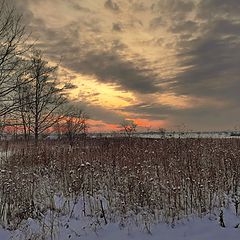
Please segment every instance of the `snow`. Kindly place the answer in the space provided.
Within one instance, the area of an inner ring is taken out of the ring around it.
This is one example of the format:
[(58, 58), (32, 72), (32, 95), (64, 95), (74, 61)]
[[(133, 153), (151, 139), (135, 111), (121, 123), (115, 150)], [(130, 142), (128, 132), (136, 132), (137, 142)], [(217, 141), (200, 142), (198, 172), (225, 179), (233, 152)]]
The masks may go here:
[(163, 138), (213, 138), (211, 139), (218, 138), (239, 138), (240, 134), (238, 133), (235, 134), (237, 135), (232, 135), (232, 132), (167, 132), (163, 135), (160, 133), (153, 133), (149, 132), (151, 133), (136, 133), (136, 137), (146, 138), (150, 138), (157, 139), (165, 137)]
[[(240, 138), (240, 132), (238, 131), (229, 131), (209, 132), (197, 132), (189, 131), (191, 132), (185, 131), (167, 131), (163, 133), (159, 132), (137, 132), (133, 133), (132, 137), (147, 138), (157, 139), (166, 138), (211, 138), (213, 139), (218, 138), (216, 139), (223, 138)], [(101, 133), (103, 134), (90, 133), (89, 136), (93, 138), (102, 137), (126, 137), (126, 135), (123, 131), (118, 133)]]
[[(97, 219), (89, 216), (85, 217), (83, 215), (81, 201), (77, 201), (75, 205), (71, 202), (69, 207), (73, 209), (72, 214), (63, 215), (56, 211), (49, 212), (43, 219), (39, 220), (30, 218), (21, 225), (18, 230), (10, 231), (0, 228), (0, 240), (21, 239), (40, 239), (39, 236), (44, 236), (44, 239), (48, 240), (52, 239), (61, 240), (69, 239), (74, 240), (84, 239), (85, 240), (164, 240), (224, 240), (228, 238), (230, 240), (240, 240), (240, 228), (235, 228), (240, 222), (240, 217), (235, 216), (233, 209), (231, 208), (224, 209), (224, 219), (226, 227), (222, 228), (219, 224), (219, 211), (205, 216), (201, 218), (197, 217), (192, 217), (188, 219), (183, 219), (173, 224), (168, 224), (164, 223), (152, 225), (138, 224), (138, 226), (132, 222), (128, 220), (123, 224), (119, 222), (105, 224), (102, 218)], [(55, 203), (56, 209), (62, 208), (66, 202), (63, 198), (55, 195)]]
[(1, 240), (5, 240), (10, 239), (11, 235), (11, 233), (10, 232), (5, 230), (6, 229), (2, 229), (0, 226), (0, 238)]
[(147, 231), (143, 226), (139, 228), (133, 225), (127, 226), (121, 229), (117, 223), (104, 226), (96, 232), (81, 231), (78, 221), (69, 221), (69, 229), (74, 229), (79, 232), (80, 238), (69, 231), (63, 230), (59, 236), (60, 240), (67, 239), (70, 235), (73, 240), (81, 239), (90, 240), (135, 240), (133, 239), (140, 240), (212, 240), (216, 239), (220, 240), (224, 240), (227, 238), (233, 240), (239, 240), (240, 234), (240, 229), (234, 227), (240, 222), (240, 219), (234, 215), (230, 209), (227, 209), (223, 212), (226, 219), (226, 228), (220, 227), (218, 221), (218, 217), (212, 216), (210, 220), (208, 215), (202, 219), (198, 218), (194, 218), (190, 220), (184, 220), (180, 221), (173, 226), (166, 224), (160, 224), (151, 227), (150, 232)]

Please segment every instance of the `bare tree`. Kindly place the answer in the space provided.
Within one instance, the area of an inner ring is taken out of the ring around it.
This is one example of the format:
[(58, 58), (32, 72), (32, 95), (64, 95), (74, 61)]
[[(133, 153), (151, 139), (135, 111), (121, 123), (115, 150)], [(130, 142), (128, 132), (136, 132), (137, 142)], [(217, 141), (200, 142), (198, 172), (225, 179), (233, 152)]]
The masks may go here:
[(85, 113), (78, 107), (74, 106), (71, 105), (71, 106), (68, 105), (65, 112), (64, 117), (62, 120), (61, 128), (63, 133), (67, 137), (69, 141), (71, 146), (72, 146), (76, 138), (83, 134), (85, 135), (87, 130), (87, 117)]
[(125, 120), (121, 123), (121, 127), (120, 125), (122, 131), (125, 132), (128, 137), (131, 137), (136, 131), (137, 125), (134, 121), (130, 120)]
[(19, 84), (19, 79), (26, 69), (23, 63), (24, 56), (31, 46), (26, 44), (28, 39), (29, 35), (26, 34), (25, 28), (22, 24), (22, 18), (16, 11), (12, 5), (8, 2), (4, 0), (0, 4), (0, 116), (4, 115), (11, 112), (17, 108), (19, 104), (18, 101), (15, 97), (14, 91), (15, 91)]
[(166, 135), (166, 129), (161, 127), (158, 129), (158, 131), (159, 133), (162, 138), (164, 138)]
[(4, 133), (4, 131), (6, 127), (7, 123), (6, 125), (6, 115), (4, 115), (0, 117), (0, 137), (2, 137)]
[[(16, 90), (16, 98), (18, 103), (18, 107), (16, 111), (14, 111), (15, 115), (20, 119), (21, 119), (21, 123), (23, 130), (24, 138), (25, 140), (29, 139), (31, 133), (30, 129), (31, 129), (30, 125), (31, 121), (31, 110), (30, 112), (32, 102), (33, 100), (32, 98), (31, 85), (29, 81), (28, 84), (19, 84)], [(27, 81), (23, 78), (21, 78), (22, 81)]]
[(37, 144), (40, 135), (44, 133), (60, 120), (63, 116), (59, 114), (59, 110), (62, 105), (66, 103), (66, 99), (64, 91), (65, 87), (60, 87), (56, 76), (57, 66), (50, 66), (48, 62), (44, 60), (41, 51), (34, 51), (29, 61), (30, 66), (29, 71), (29, 75), (30, 81), (26, 84), (22, 85), (18, 87), (18, 97), (19, 107), (22, 123), (25, 129), (25, 134), (28, 130), (28, 132), (34, 135), (34, 138)]

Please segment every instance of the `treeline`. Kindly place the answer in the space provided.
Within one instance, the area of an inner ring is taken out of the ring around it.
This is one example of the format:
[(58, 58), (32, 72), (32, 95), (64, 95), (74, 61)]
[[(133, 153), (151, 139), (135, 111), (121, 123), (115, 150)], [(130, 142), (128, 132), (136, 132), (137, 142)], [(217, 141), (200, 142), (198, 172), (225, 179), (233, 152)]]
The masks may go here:
[(21, 135), (25, 140), (34, 139), (37, 144), (40, 137), (54, 131), (57, 132), (58, 136), (63, 135), (69, 138), (71, 142), (75, 136), (86, 131), (86, 116), (79, 108), (70, 104), (67, 99), (67, 93), (71, 84), (61, 81), (58, 77), (58, 65), (52, 65), (44, 58), (43, 53), (32, 44), (32, 40), (23, 23), (22, 16), (18, 14), (14, 7), (10, 5), (7, 1), (3, 1), (0, 7), (0, 124), (0, 132), (3, 137), (4, 132), (14, 132)]

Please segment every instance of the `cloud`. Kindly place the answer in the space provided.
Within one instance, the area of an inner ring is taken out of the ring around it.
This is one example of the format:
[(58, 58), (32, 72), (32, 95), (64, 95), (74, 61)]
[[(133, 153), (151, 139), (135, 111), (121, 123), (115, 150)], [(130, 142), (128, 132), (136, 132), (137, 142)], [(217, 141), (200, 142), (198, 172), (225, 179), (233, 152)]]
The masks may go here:
[(162, 18), (163, 17), (158, 17), (154, 18), (151, 20), (149, 25), (151, 29), (155, 29), (164, 25), (165, 23)]
[(68, 0), (68, 4), (70, 4), (72, 8), (79, 11), (83, 11), (86, 12), (91, 13), (91, 10), (89, 8), (85, 7), (83, 7), (80, 5), (78, 0)]
[(112, 30), (118, 32), (122, 32), (123, 30), (122, 24), (120, 23), (113, 23), (112, 28)]
[(166, 120), (167, 122), (166, 127), (175, 129), (179, 126), (184, 124), (189, 130), (225, 130), (230, 129), (235, 126), (239, 122), (236, 118), (236, 108), (233, 106), (229, 106), (228, 108), (220, 107), (215, 107), (211, 105), (207, 105), (197, 106), (193, 108), (183, 109), (178, 109), (168, 106), (157, 103), (145, 102), (140, 103), (132, 105), (120, 109), (125, 112), (128, 112), (129, 116), (133, 116), (145, 119), (149, 119), (150, 123), (156, 120)]
[(125, 119), (124, 115), (123, 115), (112, 110), (107, 109), (99, 105), (95, 105), (91, 103), (84, 101), (80, 101), (82, 102), (74, 102), (75, 105), (78, 106), (85, 111), (90, 119), (95, 120), (100, 120), (108, 124), (119, 124)]
[(71, 66), (69, 65), (72, 69), (80, 71), (82, 74), (95, 75), (99, 81), (106, 83), (110, 83), (115, 84), (120, 88), (126, 90), (143, 93), (150, 93), (159, 92), (163, 89), (158, 85), (160, 78), (156, 75), (149, 69), (145, 67), (146, 62), (142, 59), (139, 59), (139, 63), (124, 59), (116, 53), (112, 52), (108, 52), (101, 51), (97, 52), (93, 52), (88, 52), (80, 62), (78, 63), (73, 62)]
[(117, 3), (116, 3), (112, 0), (107, 0), (104, 5), (105, 7), (106, 8), (115, 12), (119, 12), (120, 10), (120, 9)]
[[(238, 0), (151, 0), (147, 1), (137, 0), (100, 0), (80, 1), (52, 0), (67, 7), (65, 16), (68, 20), (58, 24), (64, 16), (54, 19), (51, 13), (45, 14), (46, 9), (37, 16), (36, 11), (45, 7), (46, 0), (37, 1), (31, 0), (15, 1), (17, 7), (24, 15), (25, 23), (29, 25), (34, 37), (38, 39), (37, 45), (45, 52), (50, 60), (58, 62), (62, 55), (62, 65), (76, 75), (80, 74), (93, 77), (99, 82), (109, 84), (119, 90), (131, 92), (136, 99), (136, 103), (118, 110), (128, 114), (155, 120), (164, 118), (173, 123), (184, 122), (197, 128), (224, 127), (233, 124), (234, 120), (228, 118), (239, 119), (239, 106), (240, 70), (239, 66), (240, 58), (240, 5)], [(159, 96), (159, 93), (170, 92), (177, 96), (185, 96), (190, 99), (195, 98), (205, 100), (199, 107), (178, 109), (150, 100), (142, 102), (142, 99), (147, 99), (149, 95)], [(121, 115), (114, 110), (109, 111), (113, 114), (109, 121), (105, 119), (109, 109), (102, 107), (97, 118), (103, 118), (108, 121), (119, 122)], [(219, 107), (208, 105), (207, 99), (226, 104)], [(99, 106), (89, 106), (93, 113)], [(84, 11), (85, 7), (90, 11)]]
[(68, 90), (77, 89), (78, 87), (78, 86), (72, 83), (67, 83), (64, 85), (64, 89)]
[(133, 10), (134, 11), (139, 12), (143, 12), (148, 10), (149, 8), (146, 4), (145, 2), (142, 2), (138, 0), (134, 0), (136, 1), (130, 1), (131, 5), (131, 7)]
[[(70, 69), (76, 73), (93, 76), (99, 81), (104, 83), (113, 84), (118, 88), (123, 90), (137, 92), (145, 94), (146, 93), (152, 93), (159, 92), (163, 90), (159, 85), (160, 77), (152, 71), (152, 69), (146, 66), (148, 65), (147, 61), (136, 56), (134, 60), (127, 60), (117, 52), (123, 48), (127, 47), (119, 42), (113, 41), (113, 48), (105, 51), (96, 49), (94, 50), (88, 49), (89, 45), (84, 43), (76, 45), (73, 38), (68, 38), (66, 33), (64, 34), (59, 33), (55, 35), (55, 38), (45, 46), (45, 51), (50, 58), (57, 61), (60, 57), (59, 56), (60, 52), (62, 56), (62, 65)], [(51, 30), (45, 29), (45, 38), (52, 39), (53, 36)], [(44, 50), (44, 44), (40, 47)]]
[[(147, 60), (137, 55), (133, 56), (133, 59), (126, 59), (125, 56), (117, 51), (127, 51), (128, 46), (123, 43), (119, 40), (114, 40), (112, 42), (103, 42), (102, 39), (92, 39), (92, 42), (86, 41), (81, 31), (82, 24), (86, 24), (86, 22), (72, 22), (63, 27), (54, 29), (47, 26), (43, 20), (36, 18), (32, 15), (31, 20), (31, 27), (34, 31), (34, 34), (39, 40), (36, 45), (41, 48), (49, 58), (55, 61), (59, 61), (62, 57), (61, 65), (79, 74), (86, 75), (95, 76), (98, 81), (105, 83), (112, 84), (117, 88), (123, 90), (137, 92), (144, 94), (159, 92), (163, 90), (159, 85), (161, 78), (151, 67)], [(116, 31), (122, 31), (122, 27), (121, 23), (113, 23), (113, 29)], [(89, 19), (88, 20), (89, 25), (93, 26), (96, 23)], [(111, 1), (111, 5), (115, 6)], [(108, 49), (104, 50), (107, 46)]]
[(204, 19), (213, 19), (225, 17), (228, 18), (232, 18), (234, 17), (239, 18), (240, 5), (238, 0), (230, 0), (226, 1), (222, 0), (201, 0), (199, 5), (198, 8), (199, 9), (198, 13), (198, 17)]
[[(224, 16), (219, 17), (223, 9), (233, 10), (233, 16), (235, 11), (232, 7), (228, 6), (221, 1), (210, 1), (203, 2), (205, 11), (208, 12), (207, 6), (213, 9), (213, 2), (220, 4), (215, 6), (216, 8), (214, 12), (215, 17), (201, 26), (201, 35), (193, 39), (184, 39), (178, 43), (182, 49), (179, 55), (179, 59), (181, 59), (181, 67), (187, 69), (178, 74), (175, 81), (172, 86), (174, 91), (180, 94), (205, 97), (211, 96), (217, 99), (225, 99), (226, 102), (230, 101), (235, 102), (240, 100), (240, 98), (237, 90), (240, 86), (239, 78), (240, 74), (239, 64), (240, 60), (240, 23), (231, 18), (227, 18)], [(230, 1), (228, 5), (235, 4), (235, 1)], [(189, 32), (194, 32), (194, 29), (188, 28)], [(202, 13), (203, 9), (201, 8), (198, 10)]]
[(158, 103), (143, 102), (139, 102), (141, 103), (130, 105), (129, 106), (119, 109), (124, 112), (128, 112), (130, 116), (133, 114), (140, 118), (145, 118), (153, 120), (162, 120), (167, 119), (167, 116), (170, 111), (171, 108), (167, 106), (164, 106)]
[(154, 2), (151, 7), (152, 12), (155, 14), (156, 14), (166, 15), (174, 19), (180, 20), (185, 18), (187, 14), (191, 12), (195, 6), (194, 1), (175, 0), (157, 0), (159, 1), (154, 1)]
[(191, 33), (197, 30), (198, 28), (198, 23), (190, 20), (186, 20), (188, 21), (182, 21), (176, 24), (171, 26), (170, 29), (171, 32), (176, 33)]

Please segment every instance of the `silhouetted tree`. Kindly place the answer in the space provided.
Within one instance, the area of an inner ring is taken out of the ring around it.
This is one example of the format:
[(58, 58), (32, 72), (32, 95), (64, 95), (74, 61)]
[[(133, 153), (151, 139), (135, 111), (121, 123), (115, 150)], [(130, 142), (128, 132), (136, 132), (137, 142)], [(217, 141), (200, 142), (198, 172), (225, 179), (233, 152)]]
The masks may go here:
[(24, 82), (20, 82), (19, 80), (26, 70), (26, 66), (23, 59), (26, 53), (30, 48), (31, 46), (27, 45), (28, 36), (26, 33), (25, 28), (22, 24), (22, 17), (18, 15), (14, 7), (10, 5), (9, 1), (2, 0), (0, 4), (0, 116), (2, 116), (13, 111), (18, 108), (19, 104), (18, 100), (15, 96), (15, 91), (17, 87), (21, 84), (25, 84)]
[(57, 66), (50, 66), (48, 62), (44, 60), (42, 55), (40, 51), (34, 51), (29, 61), (30, 66), (29, 71), (29, 75), (30, 81), (26, 87), (19, 88), (19, 100), (22, 119), (23, 123), (26, 127), (34, 136), (36, 143), (38, 143), (39, 135), (44, 133), (60, 120), (63, 116), (59, 114), (59, 110), (62, 105), (66, 103), (66, 99), (64, 91), (64, 87), (60, 87), (56, 77)]
[(64, 134), (68, 139), (71, 146), (72, 146), (74, 142), (77, 137), (82, 134), (86, 134), (87, 126), (87, 117), (85, 113), (78, 107), (71, 105), (66, 105), (66, 109), (64, 114), (62, 115), (64, 116), (62, 120), (61, 128)]
[(134, 121), (130, 120), (125, 120), (121, 123), (121, 127), (120, 125), (122, 131), (125, 132), (128, 137), (131, 137), (136, 131), (137, 125)]

